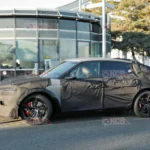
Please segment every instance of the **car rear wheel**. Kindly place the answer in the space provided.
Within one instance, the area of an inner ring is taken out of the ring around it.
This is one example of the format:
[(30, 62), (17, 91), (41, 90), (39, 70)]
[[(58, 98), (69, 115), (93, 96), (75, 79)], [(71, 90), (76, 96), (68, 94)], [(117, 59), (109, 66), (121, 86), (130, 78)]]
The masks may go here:
[(136, 116), (141, 117), (150, 117), (150, 91), (145, 91), (141, 93), (137, 96), (137, 97), (134, 104), (134, 112)]
[(34, 124), (42, 124), (48, 122), (52, 114), (52, 105), (48, 98), (45, 96), (38, 94), (34, 94), (36, 95), (32, 95), (27, 98), (21, 103), (20, 110), (20, 114), (21, 118), (28, 121), (29, 123)]

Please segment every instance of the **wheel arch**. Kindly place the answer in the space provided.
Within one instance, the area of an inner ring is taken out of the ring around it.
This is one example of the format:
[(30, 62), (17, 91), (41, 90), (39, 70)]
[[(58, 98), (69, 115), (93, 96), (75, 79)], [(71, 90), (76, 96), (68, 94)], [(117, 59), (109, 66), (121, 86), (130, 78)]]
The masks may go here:
[(19, 106), (18, 110), (19, 112), (18, 113), (20, 114), (20, 108), (19, 110), (20, 106), (24, 100), (30, 96), (38, 94), (42, 95), (47, 97), (52, 104), (53, 109), (52, 116), (61, 112), (61, 109), (59, 101), (54, 95), (53, 93), (49, 91), (50, 92), (41, 90), (40, 91), (32, 92), (25, 96), (20, 100), (19, 99), (18, 106)]
[(146, 91), (150, 91), (150, 88), (143, 88), (145, 89), (141, 89), (134, 97), (132, 103), (132, 110), (134, 108), (134, 104), (137, 97), (142, 93)]

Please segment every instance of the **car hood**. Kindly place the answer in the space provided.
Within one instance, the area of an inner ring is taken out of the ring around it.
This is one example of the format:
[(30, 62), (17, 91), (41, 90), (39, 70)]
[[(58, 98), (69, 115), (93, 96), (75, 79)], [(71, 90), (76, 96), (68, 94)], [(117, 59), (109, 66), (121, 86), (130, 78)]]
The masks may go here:
[(47, 81), (50, 79), (40, 77), (38, 76), (20, 76), (18, 77), (14, 77), (2, 80), (0, 83), (0, 87), (2, 85), (16, 85), (25, 84), (31, 82), (37, 82), (37, 83), (41, 81)]

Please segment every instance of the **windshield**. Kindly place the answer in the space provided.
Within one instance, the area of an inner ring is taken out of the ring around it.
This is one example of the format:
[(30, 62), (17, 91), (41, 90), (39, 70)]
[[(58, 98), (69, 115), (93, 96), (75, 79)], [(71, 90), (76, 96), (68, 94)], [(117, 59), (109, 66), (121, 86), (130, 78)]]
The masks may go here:
[(80, 62), (68, 61), (66, 61), (60, 64), (56, 67), (49, 70), (40, 75), (41, 77), (50, 78), (56, 79), (63, 75), (64, 73), (68, 71)]

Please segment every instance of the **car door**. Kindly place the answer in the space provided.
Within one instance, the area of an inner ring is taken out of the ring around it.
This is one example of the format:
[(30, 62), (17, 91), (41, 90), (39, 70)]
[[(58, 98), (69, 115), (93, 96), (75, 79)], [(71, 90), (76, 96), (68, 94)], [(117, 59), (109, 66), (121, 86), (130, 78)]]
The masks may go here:
[(91, 62), (87, 61), (89, 62), (84, 62), (77, 66), (77, 67), (70, 71), (66, 77), (66, 79), (61, 80), (62, 89), (61, 92), (61, 99), (62, 111), (70, 111), (83, 110), (100, 109), (102, 108), (102, 104), (103, 90), (102, 86), (103, 86), (102, 78), (100, 78), (100, 62), (96, 61)]
[(134, 78), (136, 79), (135, 75), (131, 73), (129, 73), (130, 69), (129, 64), (130, 66), (130, 63), (118, 61), (103, 61), (101, 64), (101, 70), (103, 78), (104, 84), (104, 108), (105, 108), (124, 107), (129, 105), (132, 101), (133, 97), (135, 94), (131, 94), (135, 91), (137, 91), (137, 84), (132, 82), (135, 81)]

